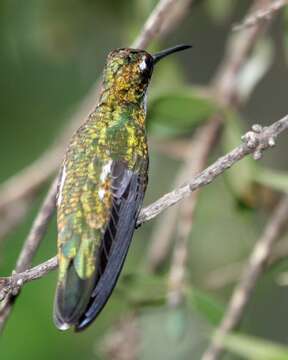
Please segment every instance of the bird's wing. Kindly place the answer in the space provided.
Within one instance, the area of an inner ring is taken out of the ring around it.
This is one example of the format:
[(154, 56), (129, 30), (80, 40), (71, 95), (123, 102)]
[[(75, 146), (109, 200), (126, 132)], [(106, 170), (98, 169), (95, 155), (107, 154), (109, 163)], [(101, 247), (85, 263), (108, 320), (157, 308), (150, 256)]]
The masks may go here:
[(86, 310), (79, 320), (75, 328), (78, 331), (82, 330), (90, 324), (97, 316), (105, 305), (115, 286), (120, 273), (129, 248), (134, 231), (138, 215), (142, 204), (147, 182), (147, 162), (143, 161), (140, 167), (137, 171), (128, 170), (124, 164), (120, 162), (115, 163), (113, 169), (113, 178), (112, 187), (113, 193), (112, 208), (110, 220), (101, 243), (101, 249), (99, 255), (97, 280), (88, 305)]
[[(64, 185), (60, 182), (59, 196), (64, 198), (59, 200), (65, 205), (62, 210), (61, 204), (58, 204), (58, 219), (59, 237), (58, 241), (60, 273), (55, 302), (54, 313), (55, 323), (60, 330), (75, 324), (76, 329), (80, 330), (87, 326), (97, 315), (106, 303), (115, 285), (120, 272), (131, 241), (137, 218), (143, 199), (145, 190), (147, 165), (145, 161), (138, 163), (136, 169), (129, 169), (125, 163), (119, 160), (111, 160), (105, 163), (101, 162), (101, 170), (97, 168), (97, 163), (93, 162), (96, 173), (92, 176), (87, 175), (83, 178), (73, 176), (77, 180), (64, 181)], [(78, 206), (73, 205), (78, 201)]]

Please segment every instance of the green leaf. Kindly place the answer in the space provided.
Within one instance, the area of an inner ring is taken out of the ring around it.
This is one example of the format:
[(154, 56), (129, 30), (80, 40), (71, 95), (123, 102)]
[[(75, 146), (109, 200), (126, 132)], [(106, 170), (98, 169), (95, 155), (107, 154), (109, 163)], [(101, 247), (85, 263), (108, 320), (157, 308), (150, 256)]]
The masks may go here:
[(192, 88), (188, 88), (183, 90), (176, 90), (163, 93), (151, 99), (148, 109), (148, 128), (153, 132), (164, 136), (184, 134), (194, 129), (198, 125), (209, 118), (215, 111), (219, 110), (219, 108), (213, 100), (208, 97), (206, 97), (197, 90)]
[[(254, 196), (253, 185), (254, 175), (257, 168), (256, 162), (250, 157), (246, 157), (240, 161), (224, 173), (225, 178), (227, 181), (230, 188), (238, 200), (240, 200), (247, 205), (252, 205), (254, 201)], [(237, 114), (229, 111), (225, 125), (223, 133), (222, 144), (224, 152), (227, 153), (240, 144), (241, 140), (241, 137), (244, 132), (241, 128), (241, 121)]]
[(276, 170), (270, 169), (263, 167), (259, 167), (255, 173), (254, 174), (254, 181), (260, 184), (274, 189), (278, 191), (287, 192), (288, 192), (288, 173), (283, 171)]
[(244, 335), (236, 334), (238, 335), (229, 335), (225, 337), (224, 342), (224, 347), (234, 353), (244, 357), (245, 359), (256, 360), (288, 360), (288, 347), (285, 347), (272, 342)]
[(187, 290), (187, 301), (190, 306), (192, 306), (193, 310), (205, 317), (208, 322), (212, 325), (218, 325), (223, 316), (225, 309), (223, 305), (218, 302), (209, 295), (202, 291), (198, 289), (193, 288)]

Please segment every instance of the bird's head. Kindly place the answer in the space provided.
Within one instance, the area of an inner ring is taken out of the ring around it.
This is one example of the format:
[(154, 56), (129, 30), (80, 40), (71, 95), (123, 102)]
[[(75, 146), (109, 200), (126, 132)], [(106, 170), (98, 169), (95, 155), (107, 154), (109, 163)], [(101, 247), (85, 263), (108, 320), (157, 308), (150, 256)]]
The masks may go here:
[(160, 60), (170, 54), (192, 47), (188, 45), (179, 45), (172, 48), (167, 49), (153, 55), (143, 50), (138, 49), (124, 48), (114, 50), (109, 53), (104, 72), (104, 77), (103, 81), (104, 89), (110, 89), (110, 96), (114, 97), (120, 101), (129, 103), (138, 102), (144, 98), (155, 64)]

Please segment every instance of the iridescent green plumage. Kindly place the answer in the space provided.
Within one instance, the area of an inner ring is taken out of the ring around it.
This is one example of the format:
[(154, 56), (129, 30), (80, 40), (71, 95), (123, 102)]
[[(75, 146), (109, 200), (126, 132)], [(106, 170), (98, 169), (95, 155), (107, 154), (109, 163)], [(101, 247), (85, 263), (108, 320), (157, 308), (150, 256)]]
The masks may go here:
[(111, 52), (108, 57), (107, 64), (104, 71), (103, 84), (98, 106), (79, 130), (74, 135), (68, 148), (60, 174), (57, 204), (59, 278), (55, 302), (54, 317), (57, 327), (65, 329), (72, 325), (79, 331), (91, 323), (106, 303), (116, 283), (128, 250), (142, 203), (147, 183), (148, 155), (145, 127), (145, 96), (156, 58), (144, 51), (132, 49), (120, 49)]

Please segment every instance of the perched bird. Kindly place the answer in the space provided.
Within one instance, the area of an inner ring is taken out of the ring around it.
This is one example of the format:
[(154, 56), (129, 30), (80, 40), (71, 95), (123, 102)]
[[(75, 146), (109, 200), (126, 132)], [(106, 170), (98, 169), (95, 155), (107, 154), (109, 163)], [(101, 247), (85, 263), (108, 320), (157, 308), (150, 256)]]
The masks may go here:
[(133, 234), (146, 189), (148, 178), (148, 152), (145, 127), (146, 105), (146, 92), (155, 64), (169, 54), (189, 48), (189, 45), (179, 45), (153, 55), (143, 50), (125, 48), (115, 50), (109, 53), (104, 72), (102, 87), (97, 107), (74, 135), (68, 147), (60, 173), (57, 200), (58, 253), (59, 275), (54, 307), (54, 322), (59, 329), (65, 330), (74, 325), (76, 331), (82, 330), (92, 322), (103, 308), (114, 288), (122, 268)]

